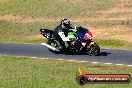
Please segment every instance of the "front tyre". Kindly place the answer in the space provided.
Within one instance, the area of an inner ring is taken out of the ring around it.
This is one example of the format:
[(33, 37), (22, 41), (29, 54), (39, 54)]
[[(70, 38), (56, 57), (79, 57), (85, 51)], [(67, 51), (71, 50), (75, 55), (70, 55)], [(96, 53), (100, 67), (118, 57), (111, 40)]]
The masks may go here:
[(95, 42), (89, 49), (87, 53), (91, 56), (95, 55), (93, 56), (99, 56), (100, 54), (100, 48)]

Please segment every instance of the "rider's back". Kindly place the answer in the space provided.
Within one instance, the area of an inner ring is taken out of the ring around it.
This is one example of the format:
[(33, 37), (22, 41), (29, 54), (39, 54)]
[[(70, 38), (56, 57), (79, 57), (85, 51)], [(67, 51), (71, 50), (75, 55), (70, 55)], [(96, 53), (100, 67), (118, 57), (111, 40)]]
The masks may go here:
[(58, 40), (62, 40), (58, 33), (62, 31), (62, 29), (61, 25), (59, 25), (54, 29), (53, 34), (53, 36)]

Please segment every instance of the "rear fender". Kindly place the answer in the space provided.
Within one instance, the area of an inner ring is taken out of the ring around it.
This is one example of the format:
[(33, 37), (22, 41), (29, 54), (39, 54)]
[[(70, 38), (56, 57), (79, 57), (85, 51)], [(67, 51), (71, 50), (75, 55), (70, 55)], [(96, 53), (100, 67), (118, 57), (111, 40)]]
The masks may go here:
[(48, 39), (51, 39), (53, 36), (53, 30), (45, 29), (40, 29), (41, 34)]

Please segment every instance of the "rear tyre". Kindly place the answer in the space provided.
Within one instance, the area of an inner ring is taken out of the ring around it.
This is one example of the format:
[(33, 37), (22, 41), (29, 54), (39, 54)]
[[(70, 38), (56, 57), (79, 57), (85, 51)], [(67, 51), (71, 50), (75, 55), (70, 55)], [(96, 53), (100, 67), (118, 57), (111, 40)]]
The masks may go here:
[(56, 53), (54, 54), (58, 54), (62, 53), (62, 47), (59, 41), (55, 40), (48, 40), (47, 44), (48, 44), (54, 47), (59, 50), (61, 51), (54, 51), (50, 49), (48, 50), (51, 52)]

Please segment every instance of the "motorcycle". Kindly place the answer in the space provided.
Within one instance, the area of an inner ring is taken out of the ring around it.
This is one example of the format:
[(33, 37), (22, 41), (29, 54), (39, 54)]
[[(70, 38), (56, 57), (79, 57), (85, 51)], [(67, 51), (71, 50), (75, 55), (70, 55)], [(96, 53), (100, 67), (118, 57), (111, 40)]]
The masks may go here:
[(62, 41), (58, 41), (53, 35), (53, 30), (47, 29), (40, 29), (41, 34), (46, 38), (48, 39), (47, 43), (42, 43), (42, 45), (46, 46), (49, 50), (50, 51), (57, 54), (63, 53), (64, 54), (79, 53), (85, 53), (91, 56), (98, 56), (100, 53), (100, 48), (92, 39), (92, 33), (90, 31), (86, 34), (85, 35), (84, 37), (88, 38), (88, 43), (87, 41), (88, 46), (85, 46), (86, 43), (80, 39), (83, 37), (78, 33), (74, 31), (70, 30), (69, 29), (68, 35), (67, 37), (72, 40), (74, 41), (66, 42)]

